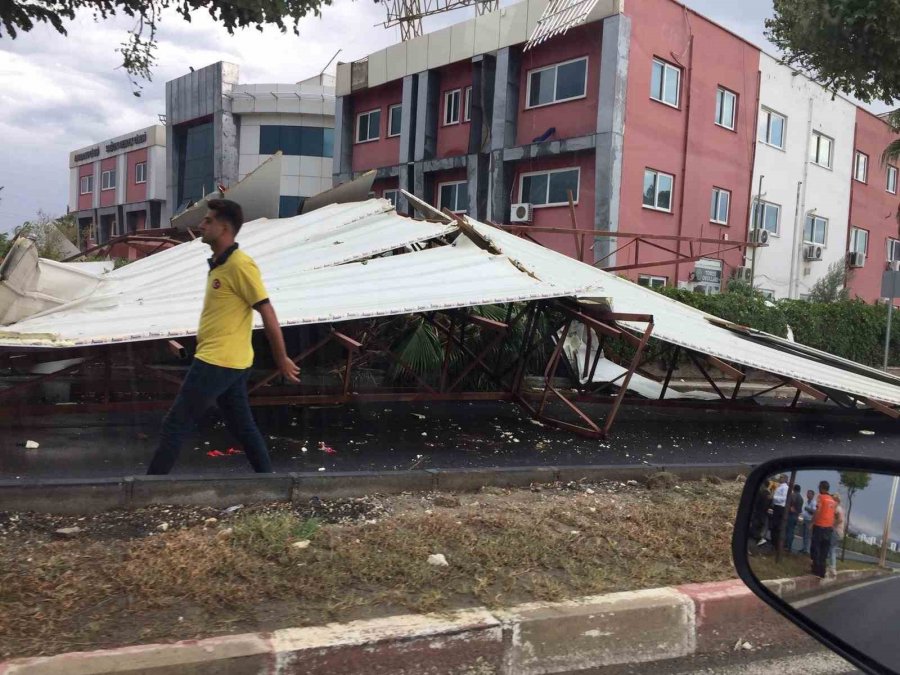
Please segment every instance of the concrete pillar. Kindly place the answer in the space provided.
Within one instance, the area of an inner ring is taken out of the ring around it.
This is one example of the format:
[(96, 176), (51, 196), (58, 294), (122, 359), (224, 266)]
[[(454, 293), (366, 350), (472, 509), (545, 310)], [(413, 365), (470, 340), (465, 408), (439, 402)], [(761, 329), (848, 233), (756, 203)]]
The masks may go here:
[(504, 162), (502, 151), (491, 152), (490, 165), (491, 199), (489, 219), (497, 223), (508, 223), (510, 215), (510, 192), (512, 184), (514, 169), (514, 162)]
[(496, 55), (491, 134), (491, 150), (495, 151), (514, 146), (516, 142), (519, 95), (519, 81), (521, 70), (521, 58), (517, 50), (508, 47), (498, 51)]
[(435, 71), (425, 71), (417, 75), (418, 80), (416, 101), (417, 107), (415, 124), (414, 161), (418, 162), (435, 157), (439, 109), (440, 111), (439, 100), (440, 93), (439, 74)]
[[(398, 184), (401, 189), (414, 192), (413, 179), (413, 165), (415, 150), (416, 127), (418, 100), (418, 76), (410, 75), (403, 78), (400, 147), (398, 160), (399, 166), (399, 173)], [(402, 195), (398, 197), (397, 209), (400, 214), (409, 215), (410, 211), (407, 201)]]
[(335, 101), (335, 125), (333, 155), (333, 181), (335, 185), (348, 181), (352, 176), (352, 154), (354, 135), (354, 122), (351, 97), (347, 96), (338, 96)]
[(237, 183), (239, 175), (239, 155), (237, 123), (232, 113), (232, 104), (231, 99), (224, 96), (232, 91), (239, 78), (239, 70), (237, 66), (220, 61), (219, 67), (213, 71), (216, 79), (215, 88), (218, 95), (217, 108), (214, 118), (214, 179), (229, 187)]
[(468, 202), (468, 215), (475, 219), (483, 221), (488, 219), (488, 201), (489, 167), (490, 155), (483, 153), (469, 154), (467, 162)]
[[(597, 124), (597, 139), (595, 155), (595, 228), (614, 231), (618, 230), (622, 179), (625, 117), (631, 22), (630, 18), (622, 14), (616, 14), (603, 21), (601, 60), (599, 82), (599, 102)], [(594, 243), (594, 261), (599, 260), (609, 254), (615, 248), (615, 239), (597, 238)], [(614, 255), (606, 261), (605, 265), (615, 265)]]
[(496, 59), (494, 55), (484, 54), (473, 58), (472, 70), (473, 74), (471, 112), (471, 117), (468, 154), (487, 152), (489, 148), (486, 143), (490, 136), (493, 114), (493, 108), (496, 66)]

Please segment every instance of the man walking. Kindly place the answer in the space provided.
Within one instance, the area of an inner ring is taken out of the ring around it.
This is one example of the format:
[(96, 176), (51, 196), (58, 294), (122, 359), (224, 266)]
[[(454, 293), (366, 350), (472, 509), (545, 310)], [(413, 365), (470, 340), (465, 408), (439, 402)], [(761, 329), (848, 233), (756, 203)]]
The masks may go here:
[(195, 358), (176, 398), (163, 423), (158, 446), (148, 469), (148, 474), (168, 474), (175, 463), (183, 443), (203, 415), (216, 403), (221, 410), (228, 430), (240, 442), (253, 469), (259, 473), (271, 473), (272, 469), (267, 447), (250, 411), (247, 385), (254, 356), (251, 341), (254, 309), (260, 313), (277, 368), (288, 381), (299, 383), (299, 367), (287, 356), (281, 329), (255, 262), (239, 248), (235, 240), (243, 224), (243, 211), (238, 203), (223, 199), (215, 199), (208, 202), (208, 211), (200, 225), (202, 240), (212, 248), (204, 303), (199, 324)]
[(819, 493), (817, 507), (813, 522), (811, 549), (812, 564), (811, 568), (812, 574), (824, 579), (826, 573), (826, 563), (829, 553), (835, 518), (836, 503), (829, 493), (830, 485), (826, 480), (819, 483)]
[(800, 485), (795, 484), (788, 501), (787, 522), (784, 550), (789, 553), (793, 552), (796, 528), (804, 504)]
[(771, 539), (774, 549), (777, 550), (781, 539), (781, 527), (785, 515), (789, 489), (788, 478), (785, 474), (779, 477), (779, 484), (774, 493), (772, 505), (771, 534)]
[(803, 553), (809, 555), (811, 551), (810, 547), (812, 530), (812, 524), (817, 508), (817, 502), (814, 490), (807, 490), (805, 504), (803, 508), (802, 523)]

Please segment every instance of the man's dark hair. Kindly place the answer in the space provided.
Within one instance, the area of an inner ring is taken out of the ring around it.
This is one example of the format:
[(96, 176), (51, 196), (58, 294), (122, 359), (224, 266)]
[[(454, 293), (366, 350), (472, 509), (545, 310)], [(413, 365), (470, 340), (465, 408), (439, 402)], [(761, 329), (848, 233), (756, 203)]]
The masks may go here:
[(233, 201), (225, 199), (212, 199), (207, 202), (207, 208), (215, 213), (216, 217), (230, 224), (236, 236), (238, 234), (244, 222), (244, 218), (242, 208), (239, 204)]
[(829, 482), (825, 481), (821, 481), (819, 485), (819, 488), (820, 492), (829, 492), (830, 490), (830, 486)]
[(801, 486), (796, 484), (794, 486), (794, 491), (798, 493), (800, 493), (802, 490)]

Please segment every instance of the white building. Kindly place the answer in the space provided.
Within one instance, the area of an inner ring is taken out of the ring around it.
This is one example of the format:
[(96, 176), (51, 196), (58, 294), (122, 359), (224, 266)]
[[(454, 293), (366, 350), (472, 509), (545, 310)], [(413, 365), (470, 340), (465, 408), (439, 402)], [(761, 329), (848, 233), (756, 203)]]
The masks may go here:
[[(825, 90), (822, 86), (785, 66), (764, 53), (760, 55), (761, 84), (758, 134), (752, 190), (755, 204), (761, 194), (762, 207), (753, 209), (751, 229), (757, 225), (770, 231), (769, 246), (756, 249), (754, 286), (779, 298), (804, 298), (833, 263), (844, 260), (847, 248), (856, 107), (850, 102)], [(820, 253), (821, 259), (811, 261)]]

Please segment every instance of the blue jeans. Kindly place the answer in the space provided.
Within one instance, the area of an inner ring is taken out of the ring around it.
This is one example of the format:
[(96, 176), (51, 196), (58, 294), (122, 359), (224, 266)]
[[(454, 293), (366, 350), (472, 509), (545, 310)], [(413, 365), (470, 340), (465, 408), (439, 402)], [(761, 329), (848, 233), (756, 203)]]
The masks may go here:
[(811, 520), (808, 515), (804, 520), (802, 524), (803, 552), (809, 554), (811, 551), (810, 546), (811, 542), (812, 526)]
[(250, 371), (219, 367), (195, 359), (192, 364), (173, 404), (163, 421), (159, 443), (148, 470), (149, 475), (168, 474), (174, 465), (184, 442), (194, 431), (197, 424), (208, 410), (217, 404), (222, 412), (229, 432), (238, 440), (254, 470), (258, 473), (272, 473), (272, 467), (265, 441), (257, 427), (250, 408), (247, 387)]

